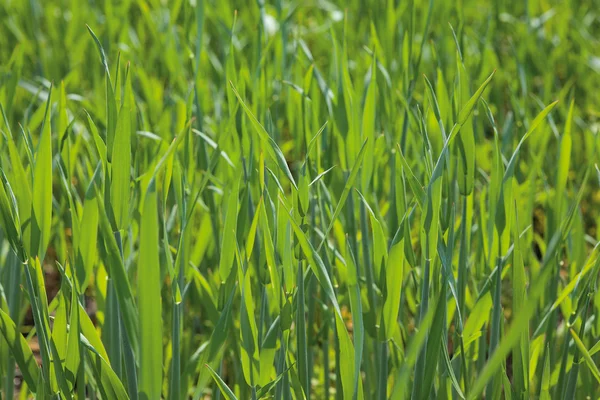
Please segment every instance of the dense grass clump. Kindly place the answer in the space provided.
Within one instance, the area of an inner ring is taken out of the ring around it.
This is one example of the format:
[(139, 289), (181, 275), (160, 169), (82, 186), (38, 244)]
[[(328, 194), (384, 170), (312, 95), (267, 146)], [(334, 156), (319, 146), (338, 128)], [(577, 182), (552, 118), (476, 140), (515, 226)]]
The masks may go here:
[(0, 387), (4, 398), (75, 399), (434, 399), (591, 399), (600, 397), (600, 294), (597, 289), (600, 264), (600, 113), (600, 10), (594, 0), (518, 1), (351, 0), (347, 1), (125, 0), (1, 0), (0, 17)]

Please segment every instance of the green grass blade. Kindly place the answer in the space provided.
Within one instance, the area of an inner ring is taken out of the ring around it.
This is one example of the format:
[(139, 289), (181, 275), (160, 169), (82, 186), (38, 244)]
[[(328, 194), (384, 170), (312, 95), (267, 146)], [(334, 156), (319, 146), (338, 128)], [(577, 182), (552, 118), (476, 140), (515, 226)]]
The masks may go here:
[(9, 347), (14, 358), (28, 386), (35, 392), (40, 374), (37, 362), (28, 343), (17, 329), (15, 324), (10, 317), (10, 316), (0, 309), (0, 330), (4, 343)]
[(125, 389), (122, 383), (110, 366), (89, 342), (82, 336), (82, 344), (87, 350), (88, 362), (95, 374), (99, 392), (102, 396), (103, 399), (112, 400), (128, 400), (129, 398)]
[[(515, 203), (515, 223), (514, 236), (514, 245), (512, 271), (512, 276), (513, 306), (515, 310), (521, 310), (526, 301), (526, 274), (523, 259), (523, 254), (521, 244), (521, 239), (518, 233), (518, 209)], [(529, 331), (522, 333), (521, 338), (513, 350), (513, 359), (512, 361), (514, 389), (518, 396), (527, 396), (529, 389)]]
[(232, 82), (230, 82), (231, 88), (238, 99), (241, 105), (252, 124), (252, 125), (262, 141), (267, 142), (267, 151), (272, 159), (279, 167), (289, 180), (293, 186), (297, 191), (297, 186), (281, 150), (252, 112), (243, 100), (235, 87), (234, 87)]
[(386, 295), (383, 307), (382, 320), (381, 324), (386, 340), (391, 339), (397, 329), (397, 324), (398, 314), (400, 307), (404, 270), (405, 255), (404, 240), (404, 221), (400, 225), (391, 243), (385, 269), (386, 277)]
[(106, 125), (107, 129), (106, 136), (106, 147), (107, 151), (106, 156), (108, 161), (112, 163), (112, 155), (115, 137), (117, 122), (117, 107), (113, 85), (111, 81), (109, 68), (106, 53), (100, 41), (91, 28), (87, 24), (86, 26), (96, 45), (99, 55), (100, 53), (101, 62), (105, 70), (106, 76), (106, 80), (105, 85), (106, 89), (105, 93), (106, 99), (106, 115), (107, 121)]
[(585, 362), (593, 376), (600, 384), (600, 371), (593, 360), (590, 354), (581, 340), (577, 334), (574, 329), (570, 328), (569, 331), (577, 347), (583, 356)]
[(309, 375), (307, 335), (306, 320), (305, 289), (303, 275), (302, 262), (299, 260), (296, 278), (297, 285), (296, 304), (296, 326), (297, 332), (296, 337), (298, 352), (297, 359), (297, 365), (299, 376), (300, 384), (305, 397), (310, 400), (310, 387)]
[(122, 257), (109, 221), (103, 201), (98, 201), (99, 211), (100, 231), (108, 252), (106, 266), (110, 277), (114, 283), (119, 304), (120, 312), (122, 313), (125, 330), (136, 354), (139, 352), (139, 316), (133, 294)]
[(260, 375), (260, 362), (258, 344), (258, 332), (255, 318), (254, 305), (255, 302), (252, 294), (251, 283), (251, 275), (247, 270), (243, 279), (242, 292), (242, 301), (240, 313), (241, 348), (243, 372), (247, 384), (254, 388)]
[(353, 249), (351, 248), (349, 239), (346, 242), (347, 246), (348, 280), (348, 290), (352, 315), (353, 327), (354, 357), (354, 378), (355, 385), (353, 398), (356, 398), (359, 386), (359, 381), (361, 381), (361, 366), (363, 355), (363, 350), (365, 346), (365, 331), (363, 319), (363, 313), (360, 288), (358, 279), (359, 269), (356, 263)]
[(30, 249), (30, 255), (39, 257), (43, 259), (50, 241), (52, 213), (52, 148), (51, 123), (52, 87), (49, 92), (40, 140), (35, 156), (33, 191), (32, 195), (34, 223), (32, 233), (32, 243)]
[(506, 356), (511, 351), (521, 338), (521, 334), (528, 328), (530, 319), (536, 310), (536, 304), (545, 289), (546, 284), (551, 275), (551, 268), (545, 268), (540, 274), (530, 289), (527, 301), (522, 309), (517, 314), (514, 318), (510, 328), (507, 331), (494, 352), (477, 378), (469, 393), (469, 399), (476, 399), (480, 395), (488, 381), (493, 377), (500, 368)]
[(205, 368), (207, 368), (224, 396), (226, 400), (237, 400), (237, 398), (233, 392), (226, 384), (218, 374), (207, 364), (206, 363)]
[(235, 252), (235, 245), (236, 230), (238, 211), (238, 205), (239, 179), (234, 183), (228, 199), (222, 238), (221, 253), (219, 264), (219, 274), (222, 281), (225, 281), (230, 274), (232, 268)]
[(124, 102), (118, 115), (112, 152), (112, 170), (110, 194), (111, 198), (111, 202), (116, 224), (116, 229), (119, 230), (126, 228), (129, 215), (130, 183), (131, 149), (132, 123), (131, 118), (134, 113), (133, 95), (131, 85), (131, 72), (128, 67), (126, 78), (124, 97)]
[(371, 75), (366, 94), (362, 118), (362, 140), (367, 142), (365, 152), (365, 159), (363, 162), (363, 166), (361, 178), (361, 187), (364, 191), (368, 190), (371, 179), (374, 169), (375, 161), (374, 156), (375, 138), (376, 106), (377, 80), (376, 82), (377, 73), (376, 59), (373, 55), (370, 71)]
[(367, 141), (365, 141), (362, 146), (358, 154), (355, 162), (349, 175), (343, 190), (341, 194), (332, 217), (328, 226), (324, 233), (324, 237), (317, 249), (319, 251), (327, 239), (327, 237), (332, 228), (335, 221), (339, 215), (352, 188), (353, 187), (361, 165), (364, 158)]
[(420, 393), (419, 398), (424, 400), (429, 398), (437, 371), (437, 368), (441, 347), (446, 345), (442, 340), (445, 330), (444, 324), (446, 319), (445, 317), (446, 309), (446, 284), (443, 278), (442, 288), (440, 294), (440, 300), (437, 305), (427, 342), (426, 354), (424, 368), (425, 366), (425, 373), (423, 379), (422, 387), (418, 388), (417, 393)]
[(161, 284), (158, 249), (159, 239), (157, 197), (155, 182), (151, 180), (145, 197), (141, 225), (140, 247), (138, 262), (138, 294), (140, 333), (140, 382), (139, 386), (140, 398), (144, 400), (160, 398), (162, 389), (162, 374), (163, 364), (162, 333), (161, 296), (157, 295), (161, 290)]

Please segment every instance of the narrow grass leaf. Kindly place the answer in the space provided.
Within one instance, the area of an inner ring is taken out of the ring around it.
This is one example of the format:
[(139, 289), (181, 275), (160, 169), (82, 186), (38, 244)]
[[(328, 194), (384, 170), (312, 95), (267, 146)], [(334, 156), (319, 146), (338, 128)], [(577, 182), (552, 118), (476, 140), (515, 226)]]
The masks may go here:
[(570, 328), (569, 331), (577, 347), (583, 356), (585, 362), (593, 376), (598, 382), (600, 385), (600, 371), (593, 360), (590, 354), (581, 340), (577, 334), (574, 329)]
[(271, 137), (260, 122), (256, 118), (249, 107), (247, 106), (234, 86), (232, 82), (230, 82), (231, 88), (238, 99), (241, 105), (252, 124), (252, 125), (262, 141), (268, 142), (267, 150), (270, 156), (275, 162), (286, 176), (294, 188), (297, 189), (296, 183), (287, 164), (287, 162), (281, 150), (274, 140)]
[(29, 388), (35, 393), (38, 381), (40, 373), (37, 362), (28, 343), (18, 330), (15, 324), (10, 317), (10, 316), (0, 309), (0, 330), (4, 342), (10, 349), (11, 353), (15, 360)]
[(327, 239), (327, 237), (333, 226), (342, 209), (349, 194), (353, 186), (359, 171), (363, 158), (364, 158), (367, 141), (365, 141), (362, 146), (346, 182), (328, 226), (324, 233), (324, 237), (317, 249), (318, 252), (322, 246)]
[(233, 392), (227, 385), (219, 375), (207, 364), (206, 363), (205, 368), (207, 368), (224, 397), (228, 400), (237, 400), (237, 398)]

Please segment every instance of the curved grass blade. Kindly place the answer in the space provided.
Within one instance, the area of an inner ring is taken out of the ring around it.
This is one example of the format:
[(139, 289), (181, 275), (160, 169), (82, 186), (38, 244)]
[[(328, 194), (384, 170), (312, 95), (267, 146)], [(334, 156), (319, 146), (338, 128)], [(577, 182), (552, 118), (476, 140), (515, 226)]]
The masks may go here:
[(0, 309), (0, 330), (4, 342), (9, 347), (14, 358), (27, 384), (32, 391), (36, 392), (40, 371), (36, 360), (28, 343), (18, 330), (9, 315)]
[(256, 118), (249, 107), (247, 106), (234, 86), (232, 82), (229, 83), (233, 91), (251, 122), (260, 139), (268, 143), (267, 150), (270, 156), (276, 163), (289, 180), (293, 187), (297, 190), (298, 188), (289, 168), (286, 160), (281, 150), (275, 141), (271, 137), (260, 122)]
[(209, 371), (215, 382), (224, 396), (226, 400), (237, 400), (237, 398), (233, 392), (216, 372), (207, 364), (205, 364), (205, 369), (206, 367)]
[(95, 43), (101, 59), (101, 62), (105, 70), (106, 76), (106, 107), (107, 127), (106, 138), (107, 160), (112, 163), (112, 157), (115, 135), (117, 124), (117, 107), (113, 85), (111, 81), (108, 63), (105, 51), (100, 41), (91, 28), (87, 24), (86, 26)]
[(324, 233), (323, 238), (317, 249), (318, 253), (326, 240), (328, 235), (332, 228), (343, 207), (348, 196), (353, 186), (361, 166), (362, 161), (364, 158), (366, 146), (368, 140), (365, 140), (358, 154), (349, 176), (347, 180), (337, 205), (333, 214), (330, 221), (329, 225)]
[[(334, 316), (337, 336), (340, 348), (340, 372), (342, 383), (344, 398), (353, 398), (355, 393), (354, 366), (354, 348), (344, 322), (339, 304), (332, 285), (330, 277), (321, 258), (318, 253), (311, 244), (291, 213), (291, 211), (280, 196), (280, 203), (283, 207), (309, 265), (316, 276), (326, 296), (331, 302), (334, 309)], [(362, 383), (359, 379), (357, 396), (359, 400), (363, 398), (362, 389)]]
[(121, 381), (110, 366), (98, 352), (87, 340), (85, 336), (81, 336), (81, 342), (87, 350), (88, 362), (96, 376), (96, 384), (103, 399), (110, 400), (128, 400), (129, 397)]

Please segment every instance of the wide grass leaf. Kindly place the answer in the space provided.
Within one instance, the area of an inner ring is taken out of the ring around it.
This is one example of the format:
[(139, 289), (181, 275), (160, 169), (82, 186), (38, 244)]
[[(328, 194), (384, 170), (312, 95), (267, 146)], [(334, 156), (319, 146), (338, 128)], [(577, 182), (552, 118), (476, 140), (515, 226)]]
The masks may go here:
[(219, 263), (219, 273), (222, 281), (225, 281), (230, 274), (232, 268), (235, 252), (235, 244), (238, 209), (238, 201), (239, 179), (233, 183), (232, 189), (229, 193), (226, 210), (225, 221), (223, 227), (221, 247), (221, 255)]
[(405, 258), (404, 233), (404, 225), (405, 221), (402, 221), (391, 243), (385, 268), (386, 282), (386, 295), (383, 307), (381, 326), (384, 327), (384, 336), (386, 340), (391, 339), (397, 329), (398, 323), (397, 321), (402, 291)]
[(155, 182), (151, 180), (145, 197), (141, 224), (140, 245), (138, 260), (138, 296), (140, 332), (140, 398), (144, 400), (157, 399), (161, 397), (163, 364), (162, 331), (163, 326), (161, 296), (157, 295), (161, 290), (161, 278), (158, 252), (159, 238), (157, 196)]
[(240, 313), (241, 348), (243, 373), (247, 384), (252, 387), (257, 385), (260, 374), (260, 364), (258, 340), (258, 334), (256, 322), (254, 314), (254, 305), (255, 301), (252, 294), (251, 281), (251, 274), (247, 270), (243, 279), (242, 292), (242, 301)]
[(35, 154), (34, 179), (32, 195), (34, 223), (32, 233), (32, 243), (30, 249), (30, 255), (44, 258), (50, 239), (52, 224), (52, 144), (51, 121), (52, 87), (49, 92), (45, 108), (44, 120), (37, 150)]
[(127, 226), (127, 222), (129, 215), (130, 189), (131, 142), (131, 137), (132, 119), (135, 115), (133, 96), (131, 85), (131, 76), (132, 72), (128, 68), (126, 72), (126, 79), (123, 105), (119, 111), (114, 140), (112, 154), (112, 168), (110, 193), (112, 206), (117, 230), (123, 229)]

